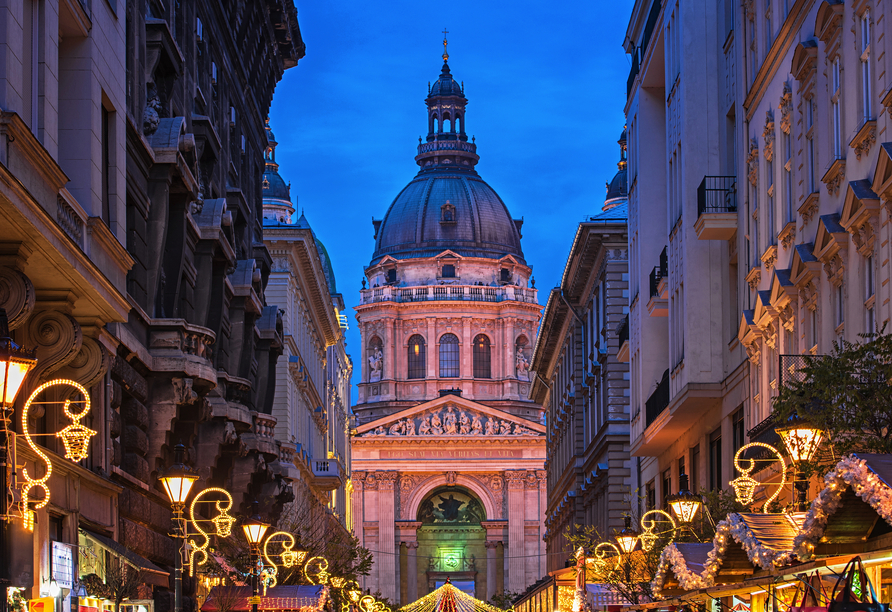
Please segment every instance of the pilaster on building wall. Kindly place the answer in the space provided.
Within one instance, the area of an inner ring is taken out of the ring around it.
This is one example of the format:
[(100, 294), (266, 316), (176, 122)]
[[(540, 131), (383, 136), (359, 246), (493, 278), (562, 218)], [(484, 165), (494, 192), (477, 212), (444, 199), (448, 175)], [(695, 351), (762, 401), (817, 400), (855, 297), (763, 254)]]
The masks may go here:
[[(34, 533), (12, 524), (0, 572), (29, 599), (47, 595), (53, 575), (48, 561), (53, 541), (80, 551), (71, 580), (105, 570), (84, 559), (122, 554), (145, 572), (138, 598), (158, 612), (173, 608), (172, 575), (177, 546), (170, 536), (170, 504), (158, 484), (158, 475), (172, 463), (174, 444), (187, 446), (186, 462), (200, 470), (199, 487), (218, 486), (233, 491), (238, 514), (255, 498), (265, 500), (263, 511), (273, 519), (291, 498), (293, 449), (277, 440), (272, 404), (277, 360), (283, 349), (282, 319), (265, 292), (273, 264), (259, 215), (266, 134), (263, 125), (277, 81), (305, 54), (293, 2), (274, 1), (224, 6), (210, 2), (171, 4), (116, 0), (90, 3), (24, 0), (0, 6), (0, 61), (6, 68), (0, 81), (0, 173), (5, 174), (0, 201), (0, 307), (6, 308), (15, 342), (37, 350), (37, 363), (18, 396), (12, 423), (19, 424), (23, 403), (40, 383), (59, 377), (77, 381), (89, 389), (93, 407), (83, 423), (95, 431), (87, 459), (77, 464), (65, 460), (55, 436), (35, 438), (55, 466), (48, 483), (52, 503), (37, 511)], [(60, 406), (50, 404), (31, 423), (32, 431), (56, 432), (67, 423)], [(31, 473), (42, 473), (38, 458), (19, 435), (16, 453)], [(194, 583), (187, 581), (186, 597), (194, 595)]]
[[(711, 3), (644, 2), (634, 4), (624, 46), (633, 58), (626, 108), (629, 136), (630, 351), (631, 365), (632, 454), (637, 457), (634, 486), (645, 492), (644, 504), (662, 506), (664, 496), (678, 490), (680, 472), (692, 477), (691, 489), (725, 489), (733, 471), (732, 458), (738, 447), (771, 433), (771, 403), (798, 354), (827, 354), (836, 340), (858, 341), (859, 334), (879, 330), (890, 319), (889, 256), (892, 144), (886, 142), (892, 117), (892, 82), (885, 64), (890, 49), (887, 0), (838, 3), (826, 1)], [(680, 33), (705, 26), (703, 37), (679, 39)]]

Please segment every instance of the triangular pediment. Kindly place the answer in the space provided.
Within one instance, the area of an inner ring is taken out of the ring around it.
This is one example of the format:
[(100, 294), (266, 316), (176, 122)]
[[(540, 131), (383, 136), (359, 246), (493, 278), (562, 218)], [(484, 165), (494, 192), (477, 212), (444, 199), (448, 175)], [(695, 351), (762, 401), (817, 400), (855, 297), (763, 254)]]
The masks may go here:
[[(742, 343), (749, 343), (754, 337), (758, 335), (758, 331), (755, 325), (754, 310), (743, 310), (738, 330), (738, 340)], [(755, 334), (752, 336), (749, 334)]]
[(880, 206), (879, 198), (871, 188), (871, 182), (866, 179), (848, 182), (844, 204), (840, 218), (840, 225), (848, 231), (854, 231), (851, 229), (861, 224), (865, 218), (878, 214)]
[(877, 194), (881, 194), (892, 195), (892, 143), (882, 143), (879, 148), (879, 152), (872, 185), (872, 190)]
[(463, 257), (457, 253), (448, 249), (436, 255), (436, 259), (440, 260), (441, 259), (463, 259)]
[(793, 284), (790, 279), (790, 269), (775, 269), (772, 278), (769, 301), (772, 306), (775, 310), (781, 309), (787, 304), (789, 300), (794, 299), (797, 295)]
[(429, 437), (503, 436), (508, 437), (529, 436), (542, 436), (545, 432), (544, 426), (462, 397), (448, 394), (367, 423), (356, 429), (356, 434), (361, 437), (390, 437), (394, 438)]
[(792, 60), (791, 72), (798, 81), (804, 80), (808, 74), (814, 67), (816, 58), (817, 48), (815, 41), (811, 40), (806, 40), (797, 45)]
[(509, 254), (502, 257), (498, 260), (501, 263), (508, 263), (515, 264), (515, 265), (519, 263), (517, 259), (512, 255)]
[(757, 291), (757, 299), (753, 317), (756, 325), (763, 326), (765, 323), (766, 318), (770, 318), (774, 316), (774, 311), (771, 306), (770, 299), (770, 291), (768, 290)]
[(813, 243), (802, 244), (796, 245), (793, 254), (789, 271), (790, 280), (794, 285), (799, 286), (803, 283), (808, 282), (817, 272), (820, 268), (820, 265), (813, 253)]
[(820, 217), (814, 245), (814, 256), (819, 260), (826, 261), (838, 252), (841, 246), (846, 244), (848, 235), (839, 223), (840, 219), (838, 214), (833, 214), (829, 215), (823, 215)]

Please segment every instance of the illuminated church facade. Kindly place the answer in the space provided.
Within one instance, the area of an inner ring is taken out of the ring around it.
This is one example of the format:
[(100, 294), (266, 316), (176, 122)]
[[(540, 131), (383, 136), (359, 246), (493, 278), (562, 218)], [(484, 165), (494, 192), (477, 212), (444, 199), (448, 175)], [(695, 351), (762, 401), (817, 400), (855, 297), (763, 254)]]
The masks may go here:
[(397, 196), (382, 219), (373, 221), (376, 241), (356, 314), (362, 342), (362, 367), (355, 410), (357, 424), (352, 441), (352, 522), (357, 537), (375, 556), (374, 568), (362, 586), (404, 605), (431, 592), (448, 578), (458, 587), (485, 601), (502, 591), (520, 592), (545, 574), (544, 525), (546, 503), (545, 438), (541, 407), (529, 400), (530, 364), (541, 310), (530, 269), (521, 250), (521, 220), (513, 219), (498, 194), (476, 173), (476, 145), (465, 133), (465, 92), (452, 75), (444, 53), (444, 65), (427, 98), (428, 136), (418, 147), (419, 173)]

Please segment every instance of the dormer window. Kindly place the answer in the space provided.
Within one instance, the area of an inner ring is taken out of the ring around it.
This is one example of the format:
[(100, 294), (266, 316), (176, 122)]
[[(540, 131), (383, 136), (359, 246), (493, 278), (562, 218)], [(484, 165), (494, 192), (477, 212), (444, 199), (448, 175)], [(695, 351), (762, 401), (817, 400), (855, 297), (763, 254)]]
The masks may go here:
[(456, 274), (455, 266), (451, 264), (443, 264), (441, 271), (441, 278), (455, 278)]
[(386, 284), (396, 284), (397, 280), (396, 268), (391, 268), (386, 271), (385, 276), (385, 280)]
[(456, 213), (454, 205), (451, 204), (449, 200), (447, 200), (446, 203), (441, 206), (441, 215), (440, 224), (454, 224), (456, 221)]
[(500, 269), (500, 283), (510, 283), (512, 280), (512, 275), (511, 270), (504, 268)]

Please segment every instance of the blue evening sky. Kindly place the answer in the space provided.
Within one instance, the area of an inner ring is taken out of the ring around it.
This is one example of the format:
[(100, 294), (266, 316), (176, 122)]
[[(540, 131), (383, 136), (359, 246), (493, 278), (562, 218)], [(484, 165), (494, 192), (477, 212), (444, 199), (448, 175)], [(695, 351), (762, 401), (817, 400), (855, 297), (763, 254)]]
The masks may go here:
[(338, 286), (349, 309), (348, 349), (355, 361), (354, 383), (359, 380), (361, 351), (353, 307), (358, 303), (360, 283), (374, 247), (372, 217), (382, 218), (393, 199), (418, 171), (414, 159), (419, 136), (426, 135), (425, 99), (429, 82), (437, 79), (442, 65), (442, 29), (448, 29), (450, 68), (457, 81), (464, 81), (467, 98), (466, 133), (476, 136), (480, 161), (476, 170), (500, 195), (514, 218), (524, 217), (522, 246), (544, 303), (549, 289), (558, 284), (578, 222), (601, 209), (606, 183), (615, 174), (619, 151), (616, 142), (624, 126), (625, 85), (631, 63), (621, 47), (633, 0), (542, 1), (522, 0), (449, 3), (406, 0), (379, 2), (296, 0), (300, 25), (307, 52), (297, 67), (288, 70), (277, 88), (270, 116), (278, 142), (277, 157), (282, 177), (293, 186), (290, 193), (331, 255)]

